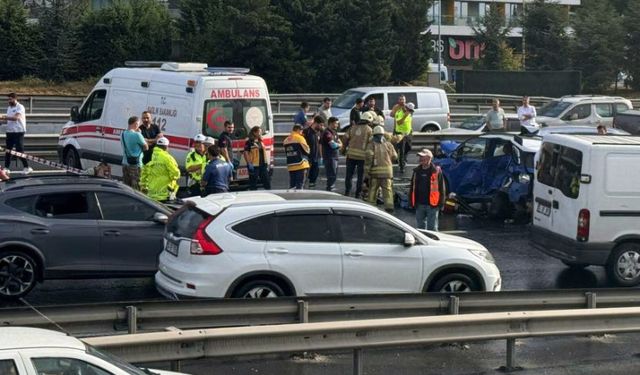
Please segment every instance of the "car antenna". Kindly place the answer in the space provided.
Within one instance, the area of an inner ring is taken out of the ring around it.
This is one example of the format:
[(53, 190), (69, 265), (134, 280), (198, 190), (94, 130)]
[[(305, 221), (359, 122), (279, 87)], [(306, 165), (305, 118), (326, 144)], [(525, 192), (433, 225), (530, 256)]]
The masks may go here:
[(47, 321), (55, 326), (62, 332), (69, 336), (72, 336), (69, 332), (59, 325), (59, 324), (52, 320), (43, 313), (39, 311), (39, 310), (29, 303), (23, 298), (20, 298), (19, 300), (34, 311), (43, 318)]

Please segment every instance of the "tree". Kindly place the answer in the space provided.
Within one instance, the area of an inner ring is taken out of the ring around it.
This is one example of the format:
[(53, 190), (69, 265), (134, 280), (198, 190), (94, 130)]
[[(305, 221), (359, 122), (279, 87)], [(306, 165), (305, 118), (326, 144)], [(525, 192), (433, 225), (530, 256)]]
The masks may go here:
[(498, 6), (492, 5), (487, 15), (476, 24), (472, 26), (475, 34), (476, 41), (480, 44), (485, 46), (481, 57), (476, 64), (476, 68), (487, 70), (514, 70), (515, 66), (515, 62), (513, 58), (513, 50), (508, 43), (508, 35), (511, 30), (510, 26), (506, 24), (506, 19), (504, 14)]
[(33, 42), (33, 33), (31, 28), (27, 24), (27, 18), (26, 10), (23, 6), (21, 1), (17, 0), (0, 0), (0, 36), (0, 80), (15, 80), (20, 78), (27, 74), (33, 74), (35, 71), (35, 64), (37, 60), (36, 49)]
[(429, 41), (431, 40), (431, 33), (425, 33), (429, 26), (427, 16), (427, 12), (433, 2), (432, 0), (422, 0), (420, 1), (402, 1), (395, 3), (392, 9), (392, 29), (394, 33), (393, 43), (398, 49), (394, 56), (392, 63), (392, 71), (391, 80), (398, 82), (408, 82), (416, 79), (423, 73), (428, 70), (428, 65), (431, 54), (431, 49)]
[(628, 9), (624, 14), (623, 23), (623, 27), (625, 34), (625, 50), (624, 69), (631, 77), (631, 84), (634, 89), (640, 90), (640, 21), (640, 0), (629, 0)]
[[(587, 92), (598, 92), (608, 89), (615, 80), (623, 65), (624, 32), (622, 28), (620, 16), (617, 15), (613, 7), (607, 2), (599, 0), (583, 0), (580, 6), (577, 10), (575, 19), (573, 23), (574, 37), (572, 42), (571, 53), (574, 68), (582, 71), (583, 90)], [(604, 18), (608, 22), (601, 22)]]
[(569, 52), (570, 40), (567, 30), (569, 25), (568, 15), (564, 7), (555, 3), (550, 3), (543, 0), (536, 0), (526, 5), (526, 11), (522, 19), (522, 22), (526, 44), (526, 68), (530, 70), (563, 70), (570, 66)]

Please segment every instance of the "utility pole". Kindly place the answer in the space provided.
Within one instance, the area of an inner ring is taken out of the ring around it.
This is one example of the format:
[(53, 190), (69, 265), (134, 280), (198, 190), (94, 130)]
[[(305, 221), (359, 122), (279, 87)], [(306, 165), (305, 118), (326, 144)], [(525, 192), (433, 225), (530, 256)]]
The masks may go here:
[(438, 73), (437, 71), (438, 77), (438, 84), (442, 83), (441, 82), (441, 64), (442, 66), (441, 57), (441, 50), (440, 52), (441, 44), (441, 16), (442, 18), (441, 0), (438, 0), (438, 36), (437, 51)]
[(522, 70), (526, 71), (526, 47), (525, 28), (526, 6), (526, 0), (523, 0), (522, 19), (521, 23), (522, 44)]

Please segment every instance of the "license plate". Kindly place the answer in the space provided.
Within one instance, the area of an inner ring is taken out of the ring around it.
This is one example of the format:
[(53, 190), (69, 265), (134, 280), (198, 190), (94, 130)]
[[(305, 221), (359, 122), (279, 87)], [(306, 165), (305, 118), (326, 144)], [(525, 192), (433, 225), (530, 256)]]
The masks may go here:
[(551, 207), (543, 205), (539, 203), (538, 204), (536, 211), (546, 216), (550, 216)]
[(168, 241), (166, 242), (165, 251), (175, 256), (179, 255), (178, 254), (178, 245), (172, 242)]
[(244, 180), (249, 178), (248, 168), (238, 168), (237, 173), (237, 179), (240, 180)]

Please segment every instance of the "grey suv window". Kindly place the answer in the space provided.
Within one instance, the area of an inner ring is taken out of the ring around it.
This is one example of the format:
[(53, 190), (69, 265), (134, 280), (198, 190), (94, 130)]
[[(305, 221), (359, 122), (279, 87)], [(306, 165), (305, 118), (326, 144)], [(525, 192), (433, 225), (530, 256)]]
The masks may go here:
[(88, 200), (88, 193), (84, 192), (67, 193), (45, 194), (38, 197), (35, 206), (35, 215), (42, 217), (58, 219), (91, 219), (95, 217), (91, 212)]
[(369, 243), (392, 244), (403, 244), (405, 231), (385, 221), (379, 219), (361, 215), (338, 215), (342, 236), (341, 242), (356, 243)]
[(269, 214), (250, 219), (237, 224), (232, 227), (233, 230), (249, 238), (260, 241), (268, 241), (273, 239), (273, 226), (275, 215), (273, 214)]
[(301, 213), (276, 214), (276, 229), (273, 240), (275, 241), (298, 242), (337, 242), (334, 237), (330, 227), (329, 214)]
[(23, 197), (10, 199), (5, 202), (5, 204), (13, 208), (26, 213), (34, 215), (35, 213), (35, 201), (38, 196), (26, 196), (28, 197)]
[(152, 221), (154, 215), (157, 211), (156, 209), (134, 198), (120, 194), (102, 192), (98, 192), (97, 197), (103, 220), (134, 221)]

